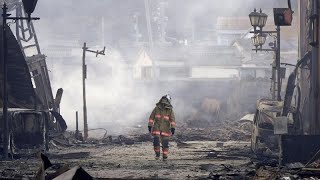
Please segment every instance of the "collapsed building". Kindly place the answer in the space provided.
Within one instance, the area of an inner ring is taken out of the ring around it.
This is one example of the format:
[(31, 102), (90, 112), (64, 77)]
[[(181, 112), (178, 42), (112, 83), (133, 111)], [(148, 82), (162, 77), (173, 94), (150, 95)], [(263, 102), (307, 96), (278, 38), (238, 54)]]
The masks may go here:
[(279, 157), (279, 163), (284, 164), (296, 162), (306, 163), (312, 161), (318, 156), (320, 145), (317, 139), (319, 138), (319, 99), (318, 95), (319, 87), (319, 68), (318, 64), (319, 56), (318, 41), (319, 27), (315, 24), (315, 19), (319, 13), (319, 1), (309, 0), (311, 1), (298, 1), (299, 5), (298, 9), (299, 13), (298, 19), (299, 33), (299, 58), (290, 74), (286, 83), (284, 83), (283, 97), (283, 101), (276, 101), (269, 99), (262, 99), (257, 102), (257, 107), (254, 119), (254, 127), (252, 135), (252, 151), (257, 152), (263, 147), (272, 149)]
[[(32, 22), (27, 23), (23, 20), (17, 20), (16, 25), (15, 36), (8, 25), (6, 27), (7, 31), (5, 36), (7, 44), (7, 73), (8, 71), (6, 82), (4, 79), (2, 67), (0, 71), (0, 92), (1, 96), (0, 101), (1, 110), (0, 112), (1, 146), (0, 150), (7, 153), (5, 137), (9, 137), (8, 142), (9, 152), (12, 156), (16, 154), (25, 153), (30, 153), (29, 150), (32, 149), (37, 151), (40, 149), (48, 149), (49, 132), (65, 131), (67, 127), (65, 121), (59, 113), (60, 104), (63, 92), (62, 88), (58, 90), (55, 99), (53, 96), (47, 69), (45, 57), (41, 52), (34, 26)], [(3, 98), (4, 90), (3, 92), (4, 83), (7, 83), (8, 99), (8, 114), (7, 118), (9, 130), (4, 131), (4, 120), (2, 108), (5, 100)], [(8, 4), (9, 12), (13, 12), (18, 17), (25, 17), (25, 13), (23, 9), (23, 5), (21, 1), (13, 1)], [(1, 57), (1, 67), (5, 66)], [(1, 43), (1, 49), (5, 49)], [(1, 42), (5, 40), (1, 38)], [(6, 131), (9, 134), (5, 135)]]

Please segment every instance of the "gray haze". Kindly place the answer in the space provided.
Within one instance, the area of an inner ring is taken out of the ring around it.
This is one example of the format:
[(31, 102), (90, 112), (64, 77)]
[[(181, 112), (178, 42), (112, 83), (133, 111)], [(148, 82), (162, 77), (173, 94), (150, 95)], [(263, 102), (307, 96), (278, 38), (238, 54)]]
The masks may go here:
[[(46, 36), (46, 33), (54, 33), (57, 35), (65, 36), (79, 34), (81, 37), (81, 41), (100, 38), (97, 34), (102, 16), (105, 20), (105, 43), (115, 43), (120, 39), (129, 39), (132, 32), (132, 15), (137, 11), (141, 17), (141, 29), (143, 38), (147, 40), (147, 35), (144, 14), (145, 16), (144, 0), (92, 0), (88, 1), (80, 0), (57, 0), (53, 1), (47, 0), (41, 0), (38, 4), (35, 14), (43, 19), (35, 24), (39, 26), (38, 30), (41, 36)], [(170, 0), (166, 15), (169, 17), (168, 28), (168, 34), (174, 34), (178, 36), (183, 33), (183, 29), (189, 26), (193, 23), (200, 27), (213, 28), (217, 16), (246, 16), (255, 8), (263, 7), (266, 9), (276, 7), (286, 7), (287, 0), (226, 0), (222, 1), (218, 0)], [(157, 0), (151, 0), (152, 3), (157, 2)]]
[[(58, 88), (62, 87), (64, 91), (61, 107), (61, 112), (67, 121), (70, 129), (74, 129), (75, 111), (79, 111), (81, 121), (82, 116), (81, 51), (82, 43), (86, 41), (92, 49), (100, 49), (105, 45), (107, 49), (106, 56), (95, 58), (93, 54), (87, 56), (88, 73), (87, 84), (87, 99), (89, 128), (103, 127), (116, 130), (120, 133), (126, 132), (122, 127), (146, 123), (149, 114), (160, 97), (170, 91), (173, 97), (173, 104), (177, 111), (177, 122), (182, 121), (184, 112), (192, 110), (192, 106), (174, 98), (180, 96), (179, 92), (191, 93), (196, 97), (198, 92), (190, 92), (182, 87), (176, 87), (173, 93), (171, 88), (163, 86), (157, 89), (139, 88), (130, 79), (130, 72), (123, 70), (125, 49), (118, 49), (120, 42), (134, 42), (133, 14), (138, 12), (139, 20), (139, 28), (141, 35), (140, 42), (148, 42), (148, 37), (144, 1), (138, 0), (39, 0), (34, 16), (38, 16), (42, 19), (34, 23), (43, 53), (48, 56), (47, 61), (54, 94)], [(208, 29), (215, 30), (215, 24), (218, 16), (247, 16), (253, 9), (263, 7), (269, 10), (274, 7), (286, 7), (287, 0), (173, 0), (169, 0), (166, 16), (168, 16), (167, 35), (178, 39), (186, 38), (185, 32), (193, 26), (197, 29)], [(50, 56), (49, 48), (54, 47), (71, 48), (72, 58), (57, 58)], [(156, 0), (151, 0), (150, 10), (153, 11)], [(108, 72), (112, 66), (112, 72)], [(79, 126), (82, 130), (82, 122)]]

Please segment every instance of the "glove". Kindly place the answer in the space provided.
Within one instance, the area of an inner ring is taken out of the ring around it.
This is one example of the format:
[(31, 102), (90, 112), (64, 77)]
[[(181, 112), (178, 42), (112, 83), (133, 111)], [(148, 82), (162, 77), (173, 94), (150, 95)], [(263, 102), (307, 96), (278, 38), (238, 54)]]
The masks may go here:
[(175, 128), (171, 128), (171, 132), (173, 136), (175, 132)]
[(152, 127), (150, 126), (148, 126), (148, 130), (150, 134), (151, 132)]

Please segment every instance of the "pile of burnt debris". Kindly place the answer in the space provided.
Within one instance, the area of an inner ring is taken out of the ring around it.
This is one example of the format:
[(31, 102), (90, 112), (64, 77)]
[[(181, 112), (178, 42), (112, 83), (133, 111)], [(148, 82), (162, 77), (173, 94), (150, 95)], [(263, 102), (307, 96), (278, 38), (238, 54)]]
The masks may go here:
[(138, 144), (142, 142), (151, 142), (153, 139), (151, 135), (149, 134), (129, 135), (128, 136), (120, 135), (117, 136), (107, 135), (101, 138), (88, 138), (85, 142), (82, 138), (78, 139), (74, 132), (65, 132), (51, 139), (49, 143), (50, 149), (58, 149), (61, 147), (83, 146), (96, 146), (117, 145), (129, 145)]
[[(226, 121), (222, 123), (217, 123), (216, 125), (203, 128), (198, 128), (183, 126), (177, 128), (176, 135), (171, 138), (171, 140), (179, 142), (184, 141), (223, 141), (249, 141), (251, 137), (251, 132), (252, 124), (247, 122), (243, 123), (237, 122), (230, 122)], [(51, 139), (50, 144), (50, 149), (58, 148), (59, 146), (68, 147), (76, 145), (90, 144), (93, 145), (131, 145), (136, 143), (138, 144), (144, 142), (151, 142), (153, 139), (151, 134), (145, 133), (141, 133), (141, 131), (137, 133), (134, 132), (129, 135), (117, 135), (119, 136), (108, 135), (106, 132), (101, 138), (88, 138), (85, 142), (82, 137), (78, 135), (74, 132), (65, 132), (61, 134), (57, 135)]]
[[(202, 128), (197, 127), (187, 123), (188, 122), (183, 123), (183, 121), (177, 129), (176, 134), (170, 139), (173, 141), (179, 142), (192, 141), (219, 141), (223, 142), (228, 141), (250, 141), (252, 128), (252, 122), (226, 121), (221, 121)], [(112, 145), (127, 145), (140, 144), (144, 142), (152, 142), (153, 138), (151, 134), (147, 133), (147, 128), (143, 126), (139, 126), (139, 128), (131, 128), (129, 133), (125, 135), (109, 135), (106, 129), (98, 128), (103, 131), (99, 136), (95, 136), (95, 138), (89, 138), (84, 141), (81, 133), (68, 131), (60, 134), (55, 135), (51, 135), (51, 139), (49, 144), (49, 148), (53, 149), (61, 147), (82, 146), (86, 146), (93, 145), (97, 146)], [(97, 130), (96, 128), (91, 130)]]
[(257, 168), (255, 175), (253, 179), (260, 180), (264, 179), (273, 180), (281, 179), (282, 180), (295, 180), (299, 179), (312, 180), (316, 180), (320, 179), (320, 168), (318, 168), (310, 166), (306, 166), (305, 164), (300, 163), (296, 162), (298, 163), (293, 163), (282, 166), (280, 168), (277, 166), (261, 166)]
[(55, 158), (63, 158), (78, 159), (85, 156), (83, 152), (54, 155), (55, 154), (43, 154), (40, 150), (39, 152), (30, 156), (26, 160), (26, 158), (16, 160), (12, 160), (7, 162), (10, 166), (6, 165), (4, 160), (2, 163), (5, 163), (0, 165), (1, 169), (0, 174), (0, 179), (16, 180), (20, 179), (25, 180), (29, 180), (33, 179), (38, 180), (62, 180), (83, 179), (89, 179), (87, 180), (93, 179), (91, 175), (84, 170), (80, 165), (71, 166), (70, 164), (60, 163), (53, 163), (48, 159)]
[(252, 128), (252, 123), (248, 122), (241, 122), (227, 121), (223, 121), (225, 122), (216, 123), (212, 126), (209, 126), (205, 128), (196, 128), (188, 126), (186, 127), (181, 127), (178, 132), (176, 138), (182, 141), (201, 141), (205, 140), (216, 141), (250, 141)]
[(248, 162), (241, 164), (222, 164), (224, 163), (216, 164), (204, 164), (200, 165), (200, 169), (204, 170), (209, 172), (209, 176), (204, 179), (211, 179), (215, 180), (226, 179), (240, 179), (267, 180), (320, 180), (320, 159), (315, 160), (309, 162), (305, 164), (299, 162), (286, 164), (279, 167), (278, 159), (262, 156), (257, 157), (253, 153), (249, 152), (250, 150), (245, 148), (241, 148), (231, 149), (226, 146), (217, 151), (212, 151), (208, 152), (207, 158), (214, 158), (215, 160), (219, 159), (223, 162), (225, 162), (221, 160), (226, 160), (230, 159), (234, 160), (248, 158), (249, 160)]

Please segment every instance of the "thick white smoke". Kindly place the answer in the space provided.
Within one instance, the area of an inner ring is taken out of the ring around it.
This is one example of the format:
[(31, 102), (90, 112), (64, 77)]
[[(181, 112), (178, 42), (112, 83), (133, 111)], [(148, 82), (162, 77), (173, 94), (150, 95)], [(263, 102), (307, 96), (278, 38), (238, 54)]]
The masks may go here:
[[(116, 0), (90, 2), (90, 4), (95, 4), (94, 9), (90, 9), (87, 1), (66, 1), (62, 0), (58, 1), (43, 0), (39, 1), (35, 16), (44, 17), (39, 22), (35, 22), (35, 27), (38, 34), (40, 45), (46, 46), (52, 44), (63, 48), (66, 44), (56, 42), (56, 37), (64, 37), (66, 41), (70, 38), (79, 37), (73, 46), (79, 46), (79, 56), (72, 59), (57, 60), (48, 56), (48, 66), (50, 73), (53, 92), (62, 87), (64, 92), (61, 104), (61, 113), (65, 118), (70, 129), (75, 129), (75, 111), (79, 111), (79, 129), (83, 130), (82, 99), (81, 45), (82, 41), (89, 41), (94, 38), (99, 39), (95, 42), (89, 42), (87, 46), (98, 44), (102, 42), (101, 38), (106, 37), (106, 44), (111, 44), (116, 43), (123, 39), (127, 39), (131, 36), (126, 34), (132, 25), (132, 18), (130, 17), (134, 11), (140, 11), (141, 21), (145, 21), (143, 0), (120, 1)], [(145, 88), (140, 88), (132, 81), (132, 73), (124, 62), (123, 55), (115, 48), (107, 48), (106, 56), (95, 57), (91, 54), (87, 54), (87, 103), (89, 128), (94, 128), (101, 127), (109, 129), (112, 133), (126, 133), (126, 126), (130, 126), (137, 125), (142, 122), (146, 122), (149, 114), (160, 97), (169, 91), (164, 87), (159, 87), (156, 91)], [(226, 0), (222, 1), (218, 0), (169, 0), (168, 10), (167, 12), (169, 17), (168, 30), (177, 30), (178, 35), (182, 34), (181, 30), (195, 21), (195, 17), (202, 19), (201, 22), (204, 26), (214, 28), (215, 18), (219, 16), (246, 16), (252, 11), (254, 7), (258, 8), (267, 6), (270, 10), (277, 1), (257, 0)], [(175, 97), (173, 94), (173, 104), (181, 115), (185, 109), (190, 109), (191, 104), (185, 104), (180, 101), (175, 101)], [(105, 33), (103, 37), (101, 34), (100, 19), (103, 15), (105, 18)], [(145, 27), (140, 27), (144, 37), (147, 37)], [(193, 93), (195, 97), (198, 93), (185, 90), (186, 93)], [(43, 47), (43, 53), (46, 54), (46, 47)], [(185, 87), (178, 87), (176, 89), (182, 89)]]

